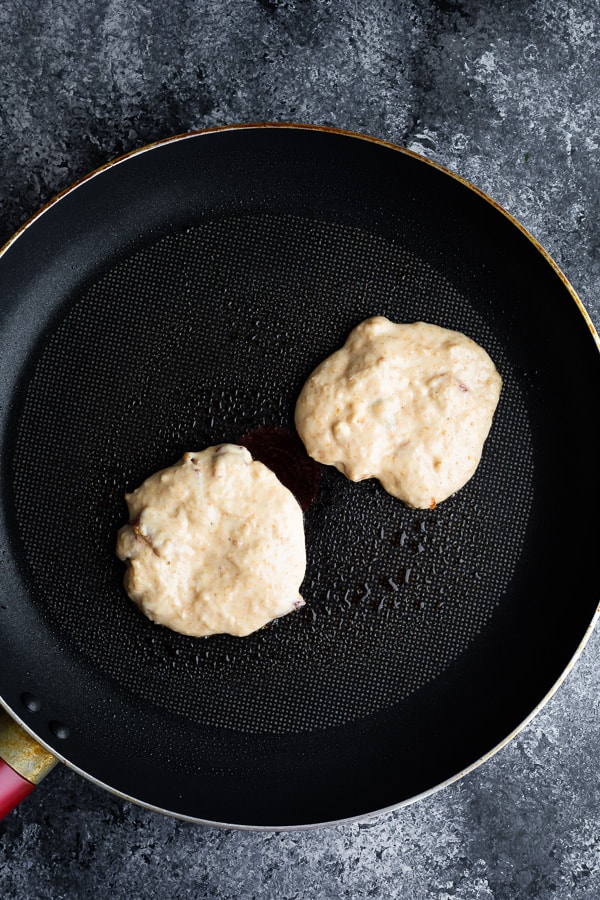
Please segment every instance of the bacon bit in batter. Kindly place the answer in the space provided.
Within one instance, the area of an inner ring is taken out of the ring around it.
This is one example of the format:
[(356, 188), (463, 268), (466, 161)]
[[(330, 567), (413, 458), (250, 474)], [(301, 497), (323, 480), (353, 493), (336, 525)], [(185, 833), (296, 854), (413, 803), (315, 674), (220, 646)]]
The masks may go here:
[(151, 537), (146, 532), (142, 531), (140, 520), (139, 516), (135, 521), (131, 523), (131, 527), (136, 538), (141, 538), (153, 551), (154, 555), (159, 556), (159, 553), (153, 545)]

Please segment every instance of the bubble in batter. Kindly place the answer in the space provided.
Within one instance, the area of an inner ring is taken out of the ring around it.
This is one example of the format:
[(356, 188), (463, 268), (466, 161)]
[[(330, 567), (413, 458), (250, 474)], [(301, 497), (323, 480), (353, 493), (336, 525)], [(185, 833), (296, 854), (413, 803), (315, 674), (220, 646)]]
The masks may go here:
[(343, 347), (324, 360), (309, 377), (298, 398), (295, 414), (296, 428), (310, 456), (322, 463), (335, 466), (354, 482), (376, 477), (387, 492), (414, 508), (433, 508), (465, 485), (478, 467), (501, 392), (502, 380), (487, 352), (465, 334), (422, 322), (401, 325), (377, 315), (355, 326)]
[(254, 460), (246, 448), (225, 443), (196, 453), (186, 453), (178, 463), (149, 477), (139, 488), (126, 496), (131, 521), (119, 530), (116, 553), (127, 565), (124, 583), (128, 594), (150, 620), (183, 634), (199, 637), (220, 633), (243, 637), (305, 604), (299, 591), (307, 567), (302, 510), (293, 495), (264, 464)]

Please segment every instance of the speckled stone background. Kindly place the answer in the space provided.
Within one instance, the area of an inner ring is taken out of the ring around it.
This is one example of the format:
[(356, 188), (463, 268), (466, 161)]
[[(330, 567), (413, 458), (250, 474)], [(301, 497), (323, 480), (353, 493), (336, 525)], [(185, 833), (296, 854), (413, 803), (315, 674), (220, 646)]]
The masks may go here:
[[(6, 0), (0, 6), (0, 243), (60, 189), (116, 155), (173, 133), (239, 121), (278, 120), (331, 124), (389, 139), (436, 160), (475, 183), (518, 218), (556, 259), (600, 328), (600, 7), (594, 0), (485, 2), (478, 0), (336, 0), (138, 0)], [(268, 834), (225, 831), (186, 824), (128, 805), (61, 766), (0, 827), (0, 898), (223, 898), (384, 898), (456, 900), (532, 898), (600, 898), (600, 633), (596, 630), (568, 679), (538, 715), (506, 748), (469, 776), (425, 800), (371, 821), (304, 833)]]

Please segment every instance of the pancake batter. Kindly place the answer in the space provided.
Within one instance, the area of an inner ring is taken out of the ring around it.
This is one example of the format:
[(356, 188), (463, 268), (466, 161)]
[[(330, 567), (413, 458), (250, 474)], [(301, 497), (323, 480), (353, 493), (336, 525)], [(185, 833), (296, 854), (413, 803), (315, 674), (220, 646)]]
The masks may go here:
[(175, 631), (197, 637), (220, 633), (246, 637), (272, 620), (304, 605), (299, 589), (305, 573), (306, 561), (302, 510), (292, 494), (264, 464), (254, 460), (244, 447), (226, 444), (187, 454), (176, 464), (153, 475), (126, 498), (131, 521), (118, 531), (117, 556), (128, 563), (124, 581), (127, 593), (149, 619)]
[(377, 477), (386, 491), (413, 508), (432, 508), (461, 488), (475, 474), (500, 396), (502, 380), (487, 352), (464, 334), (427, 323), (397, 324), (379, 315), (362, 322), (351, 332), (344, 346), (321, 363), (309, 377), (298, 398), (295, 414), (296, 428), (311, 458), (336, 467), (354, 482)]

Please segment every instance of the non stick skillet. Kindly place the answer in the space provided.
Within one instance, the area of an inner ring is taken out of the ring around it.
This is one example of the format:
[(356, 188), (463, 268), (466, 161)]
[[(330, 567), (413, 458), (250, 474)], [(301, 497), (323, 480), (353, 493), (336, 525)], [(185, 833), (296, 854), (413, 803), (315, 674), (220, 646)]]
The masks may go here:
[[(513, 219), (464, 180), (409, 152), (383, 142), (329, 129), (271, 125), (230, 128), (178, 137), (142, 149), (90, 175), (51, 203), (10, 241), (0, 257), (0, 398), (2, 494), (0, 536), (0, 691), (4, 706), (43, 749), (110, 791), (149, 807), (196, 821), (266, 829), (303, 827), (360, 817), (414, 800), (470, 770), (512, 737), (560, 683), (595, 624), (598, 600), (595, 468), (600, 448), (594, 412), (600, 395), (599, 345), (587, 313), (555, 263)], [(307, 607), (246, 638), (188, 638), (151, 624), (127, 599), (114, 549), (117, 528), (127, 519), (123, 493), (188, 450), (249, 437), (279, 458), (279, 472), (305, 491), (308, 564), (303, 590)], [(433, 510), (409, 510), (371, 481), (353, 485), (334, 469), (308, 472), (293, 439), (293, 409), (299, 390), (314, 366), (343, 343), (352, 326), (376, 313), (400, 322), (423, 320), (465, 332), (489, 351), (505, 383), (479, 469), (465, 488)]]

